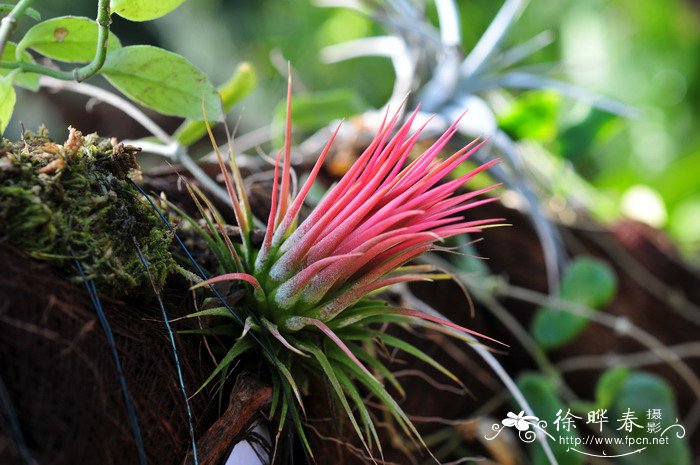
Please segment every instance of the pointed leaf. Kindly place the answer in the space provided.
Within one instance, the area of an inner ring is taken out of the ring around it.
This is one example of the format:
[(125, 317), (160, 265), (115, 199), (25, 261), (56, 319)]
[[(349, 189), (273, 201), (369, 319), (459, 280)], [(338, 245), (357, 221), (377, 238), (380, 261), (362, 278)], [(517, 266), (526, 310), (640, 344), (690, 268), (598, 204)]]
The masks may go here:
[(406, 395), (403, 387), (391, 371), (374, 356), (368, 353), (364, 350), (354, 345), (349, 345), (353, 353), (362, 361), (375, 370), (387, 381), (393, 386), (402, 398)]
[(412, 440), (415, 438), (427, 449), (427, 447), (419, 433), (406, 414), (381, 384), (372, 376), (368, 375), (360, 369), (345, 355), (336, 351), (329, 351), (330, 356), (332, 353), (334, 359), (346, 366), (356, 379), (360, 381), (368, 390), (376, 396), (392, 415), (396, 420), (401, 428)]
[(223, 369), (228, 366), (239, 356), (253, 347), (252, 343), (247, 339), (239, 339), (232, 347), (226, 355), (212, 373), (205, 381), (202, 385), (192, 396), (196, 395), (203, 390), (206, 385)]
[(461, 326), (446, 320), (430, 315), (426, 313), (411, 309), (399, 308), (394, 308), (386, 312), (389, 313), (394, 313), (408, 316), (436, 323), (477, 337), (486, 339), (504, 346), (509, 347), (507, 344), (480, 333)]
[(464, 384), (460, 381), (458, 377), (441, 364), (425, 353), (416, 347), (402, 340), (384, 332), (378, 332), (378, 337), (387, 345), (401, 350), (415, 357), (431, 366), (442, 373), (449, 378), (462, 387), (465, 388)]
[[(239, 65), (229, 81), (217, 88), (222, 100), (225, 113), (230, 111), (233, 106), (248, 95), (257, 85), (257, 78), (253, 68), (249, 63), (245, 62)], [(206, 133), (206, 128), (204, 123), (200, 121), (187, 120), (176, 131), (173, 136), (180, 144), (186, 147), (201, 139)]]
[(195, 289), (217, 283), (231, 281), (244, 281), (252, 285), (256, 290), (263, 290), (255, 277), (249, 274), (245, 273), (230, 273), (211, 278), (205, 281), (198, 283), (191, 287), (191, 289)]
[(344, 373), (342, 369), (335, 370), (335, 372), (338, 379), (354, 403), (359, 413), (366, 430), (367, 440), (371, 445), (373, 439), (381, 455), (382, 453), (382, 448), (376, 428), (363, 399), (355, 386), (348, 376)]
[(270, 360), (275, 366), (279, 372), (286, 380), (288, 384), (284, 385), (290, 387), (294, 394), (302, 410), (305, 415), (305, 410), (303, 402), (300, 391), (297, 384), (288, 368), (284, 364), (283, 362), (276, 358)]
[(182, 56), (153, 46), (137, 45), (122, 48), (109, 53), (101, 72), (111, 84), (136, 102), (156, 110), (166, 115), (185, 117), (195, 120), (202, 120), (202, 102), (209, 118), (219, 121), (223, 118), (220, 96), (205, 74)]
[(280, 333), (277, 326), (266, 319), (262, 318), (262, 322), (266, 329), (285, 347), (291, 351), (295, 353), (304, 357), (308, 357), (308, 355), (295, 347)]
[(351, 423), (367, 452), (371, 455), (371, 451), (365, 439), (349, 404), (334, 370), (324, 353), (319, 349), (311, 344), (302, 344), (303, 348), (313, 354), (334, 390), (336, 395), (347, 415)]
[(212, 308), (203, 310), (193, 313), (186, 315), (185, 318), (192, 318), (212, 316), (220, 316), (224, 317), (233, 318), (233, 316), (229, 310), (225, 307), (216, 307)]

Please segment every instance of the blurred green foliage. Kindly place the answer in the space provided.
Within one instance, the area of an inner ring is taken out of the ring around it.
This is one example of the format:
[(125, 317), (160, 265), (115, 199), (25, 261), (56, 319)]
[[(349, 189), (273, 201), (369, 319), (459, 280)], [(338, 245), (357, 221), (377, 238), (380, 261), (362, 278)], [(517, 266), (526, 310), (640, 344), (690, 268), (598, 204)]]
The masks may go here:
[[(559, 291), (559, 297), (563, 300), (595, 309), (605, 306), (613, 299), (617, 289), (617, 279), (612, 269), (606, 262), (592, 258), (580, 257), (571, 262), (565, 271)], [(590, 320), (556, 308), (543, 308), (538, 310), (533, 320), (531, 332), (539, 345), (545, 349), (553, 349), (568, 343), (584, 330)]]
[[(567, 407), (557, 394), (555, 383), (543, 375), (532, 372), (521, 374), (517, 381), (518, 386), (537, 415), (541, 420), (545, 420), (553, 432), (557, 431), (556, 436), (568, 441), (580, 438), (580, 435), (575, 427), (565, 428), (563, 424), (559, 427), (551, 423), (558, 416), (563, 417), (568, 411)], [(583, 463), (583, 456), (569, 451), (569, 447), (565, 442), (561, 443), (557, 440), (551, 440), (550, 445), (558, 463), (562, 465), (579, 465)], [(532, 456), (532, 463), (536, 465), (546, 465), (550, 463), (542, 446), (538, 444), (530, 449)]]

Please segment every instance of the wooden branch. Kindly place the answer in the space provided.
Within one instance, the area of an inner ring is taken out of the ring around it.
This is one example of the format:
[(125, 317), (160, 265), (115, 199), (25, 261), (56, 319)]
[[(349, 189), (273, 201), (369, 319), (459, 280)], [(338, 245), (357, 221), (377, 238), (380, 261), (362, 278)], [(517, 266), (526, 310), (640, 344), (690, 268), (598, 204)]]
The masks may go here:
[[(246, 431), (248, 427), (261, 410), (268, 406), (271, 399), (272, 389), (252, 376), (242, 376), (237, 381), (231, 393), (229, 405), (224, 413), (207, 431), (196, 443), (198, 453), (199, 465), (215, 465), (221, 462)], [(190, 465), (194, 463), (191, 450), (184, 461), (184, 465)]]

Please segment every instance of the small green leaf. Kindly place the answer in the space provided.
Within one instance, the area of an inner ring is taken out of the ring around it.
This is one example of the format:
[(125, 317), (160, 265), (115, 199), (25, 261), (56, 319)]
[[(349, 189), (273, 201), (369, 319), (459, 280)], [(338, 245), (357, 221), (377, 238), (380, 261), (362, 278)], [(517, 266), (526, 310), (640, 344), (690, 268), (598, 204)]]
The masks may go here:
[(111, 0), (110, 5), (111, 11), (126, 19), (133, 21), (146, 21), (155, 19), (164, 16), (172, 11), (182, 4), (186, 0)]
[[(239, 65), (236, 69), (230, 80), (218, 88), (223, 103), (224, 111), (227, 112), (237, 103), (244, 98), (254, 89), (257, 84), (257, 78), (253, 68), (249, 63), (245, 62)], [(202, 121), (186, 120), (176, 131), (173, 136), (180, 144), (186, 147), (201, 139), (206, 133), (206, 124)]]
[(623, 386), (629, 374), (629, 369), (626, 367), (616, 367), (608, 370), (601, 375), (596, 386), (595, 397), (595, 406), (599, 409), (606, 409), (610, 407), (618, 393)]
[[(40, 21), (41, 17), (40, 13), (35, 9), (30, 7), (25, 10), (24, 14), (32, 19), (36, 21)], [(12, 9), (17, 5), (4, 3), (0, 3), (0, 16), (5, 16), (12, 11)]]
[[(92, 60), (96, 53), (98, 30), (98, 26), (95, 20), (85, 17), (64, 16), (50, 19), (35, 25), (27, 32), (17, 46), (16, 54), (23, 53), (27, 49), (32, 49), (49, 58), (66, 62), (87, 62)], [(121, 44), (117, 36), (110, 32), (108, 42), (108, 52), (121, 48)]]
[(368, 411), (365, 405), (364, 400), (355, 386), (342, 369), (337, 369), (336, 374), (339, 380), (350, 397), (353, 401), (359, 413), (366, 431), (367, 441), (371, 447), (372, 439), (373, 439), (380, 453), (382, 452), (382, 447), (376, 428)]
[(462, 387), (464, 386), (457, 376), (441, 364), (425, 353), (416, 347), (400, 339), (383, 332), (378, 332), (378, 335), (383, 342), (386, 345), (403, 351), (428, 364), (449, 378)]
[[(614, 272), (608, 264), (597, 259), (581, 257), (570, 264), (565, 273), (561, 284), (560, 299), (596, 309), (608, 304), (616, 294), (617, 282)], [(538, 311), (533, 320), (532, 327), (533, 334), (538, 343), (545, 349), (550, 349), (558, 347), (571, 341), (587, 326), (588, 322), (586, 318), (553, 308), (543, 308)]]
[(305, 350), (312, 353), (318, 362), (323, 372), (330, 383), (349, 420), (367, 451), (370, 452), (370, 449), (363, 435), (359, 425), (354, 415), (339, 381), (336, 372), (322, 350), (312, 344), (308, 344), (300, 343), (300, 346)]
[(240, 339), (234, 344), (226, 355), (215, 369), (198, 390), (193, 395), (193, 396), (202, 391), (215, 376), (234, 361), (238, 357), (245, 352), (253, 347), (251, 342), (246, 338)]
[[(562, 410), (562, 417), (566, 414), (567, 408), (559, 398), (553, 385), (548, 379), (538, 373), (525, 373), (518, 378), (517, 384), (530, 405), (535, 415), (541, 419), (546, 420), (551, 427), (556, 426), (551, 423), (556, 418), (558, 411)], [(569, 446), (558, 441), (549, 441), (552, 450), (560, 465), (579, 465), (583, 463), (583, 456), (568, 451)], [(550, 463), (547, 458), (541, 445), (538, 444), (532, 451), (532, 464), (537, 465), (546, 465)], [(578, 438), (579, 436), (576, 429), (572, 427), (568, 432), (562, 428), (554, 434), (560, 438)]]
[(139, 45), (126, 47), (111, 52), (100, 72), (107, 78), (110, 83), (133, 100), (164, 114), (202, 120), (202, 101), (208, 118), (220, 122), (223, 118), (220, 96), (204, 73), (180, 55), (153, 46)]
[(4, 132), (11, 118), (16, 101), (16, 97), (14, 89), (12, 85), (12, 75), (0, 78), (0, 134)]
[(185, 318), (191, 318), (213, 316), (219, 316), (224, 317), (233, 318), (232, 313), (225, 307), (217, 307), (213, 308), (207, 309), (186, 315), (185, 314)]
[[(608, 412), (609, 424), (610, 429), (617, 431), (620, 435), (635, 439), (636, 443), (643, 443), (647, 446), (642, 453), (632, 455), (620, 462), (624, 465), (690, 465), (691, 461), (687, 433), (682, 439), (676, 436), (681, 431), (679, 427), (673, 427), (663, 436), (668, 438), (668, 443), (654, 443), (653, 439), (658, 438), (664, 429), (677, 422), (679, 416), (675, 405), (676, 401), (672, 387), (664, 380), (658, 376), (642, 372), (630, 372), (616, 394), (615, 399)], [(624, 426), (623, 417), (628, 412), (636, 418), (633, 422), (641, 427), (631, 426), (631, 431), (617, 429)], [(647, 430), (650, 421), (661, 425), (660, 431), (652, 433)], [(657, 419), (648, 418), (649, 410), (658, 410), (661, 417)], [(628, 452), (627, 448), (621, 448), (619, 452)], [(633, 450), (640, 448), (632, 446)]]
[(557, 134), (557, 119), (562, 98), (559, 94), (550, 90), (537, 90), (524, 93), (518, 97), (505, 113), (498, 116), (498, 126), (515, 139), (530, 139), (545, 142), (552, 141)]
[[(365, 110), (369, 107), (357, 93), (349, 89), (338, 89), (301, 96), (295, 96), (292, 105), (293, 123), (295, 127), (305, 131), (312, 131), (322, 127), (334, 120), (355, 115)], [(285, 104), (281, 103), (275, 110), (275, 120), (281, 124), (285, 118)]]
[[(26, 88), (35, 91), (39, 89), (39, 76), (34, 73), (17, 72), (14, 76), (13, 80), (15, 84)], [(16, 51), (16, 44), (12, 42), (6, 42), (0, 61), (5, 62), (10, 62), (15, 61)], [(30, 54), (26, 51), (21, 54), (21, 61), (28, 62), (34, 62), (34, 61)], [(14, 70), (0, 68), (0, 76), (5, 76)]]

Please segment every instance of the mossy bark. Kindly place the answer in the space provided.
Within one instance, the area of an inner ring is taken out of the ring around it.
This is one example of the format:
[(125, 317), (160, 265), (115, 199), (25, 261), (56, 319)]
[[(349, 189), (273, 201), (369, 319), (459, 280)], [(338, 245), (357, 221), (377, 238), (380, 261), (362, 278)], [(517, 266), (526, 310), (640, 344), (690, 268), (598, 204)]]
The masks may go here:
[(27, 131), (21, 141), (14, 142), (3, 139), (0, 143), (0, 235), (8, 238), (9, 242), (35, 258), (50, 261), (75, 280), (80, 279), (73, 266), (75, 258), (80, 260), (88, 278), (93, 280), (101, 292), (116, 297), (138, 294), (151, 287), (145, 269), (136, 252), (135, 241), (139, 244), (150, 266), (156, 285), (160, 288), (175, 264), (169, 250), (172, 236), (130, 181), (141, 176), (135, 156), (140, 150), (93, 134), (85, 136), (71, 127), (69, 139), (63, 145), (52, 142), (44, 129), (35, 134)]

